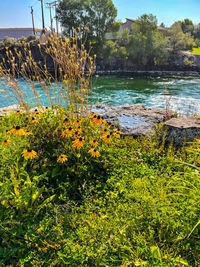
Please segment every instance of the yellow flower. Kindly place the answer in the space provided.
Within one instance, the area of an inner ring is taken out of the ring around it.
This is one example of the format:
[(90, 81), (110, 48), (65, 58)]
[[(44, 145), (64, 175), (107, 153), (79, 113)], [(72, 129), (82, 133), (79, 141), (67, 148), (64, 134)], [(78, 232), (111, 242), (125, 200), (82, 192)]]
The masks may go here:
[(77, 119), (75, 122), (76, 127), (80, 126), (80, 121)]
[(62, 154), (58, 157), (57, 162), (59, 163), (63, 163), (68, 160), (67, 156), (64, 154)]
[(80, 137), (80, 131), (76, 130), (74, 133), (74, 138), (76, 139)]
[(70, 127), (66, 129), (61, 135), (61, 137), (66, 138), (71, 137), (73, 133), (73, 131), (72, 127)]
[(3, 146), (6, 146), (10, 144), (10, 140), (4, 140), (2, 143)]
[(103, 139), (106, 143), (110, 143), (111, 142), (111, 138), (110, 135), (103, 135)]
[(67, 118), (65, 118), (64, 121), (65, 124), (68, 124), (69, 123), (69, 119)]
[(45, 109), (47, 111), (51, 110), (50, 109), (50, 108), (46, 106)]
[(37, 152), (31, 149), (26, 150), (28, 149), (24, 149), (22, 153), (22, 156), (27, 159), (33, 159), (37, 157)]
[(91, 119), (96, 115), (97, 117), (97, 114), (93, 112), (89, 114), (89, 118)]
[(114, 136), (119, 139), (120, 138), (120, 134), (116, 132), (114, 132), (113, 135)]
[(24, 130), (19, 127), (21, 126), (16, 126), (13, 132), (16, 134), (14, 135), (19, 135), (20, 136), (25, 135), (25, 131)]
[(24, 112), (22, 110), (18, 110), (17, 109), (16, 114), (22, 114)]
[(35, 108), (34, 113), (35, 115), (39, 115), (40, 114), (37, 108), (36, 110)]
[(33, 133), (27, 130), (25, 133), (25, 135), (30, 136), (28, 135), (33, 135)]
[(33, 116), (30, 121), (30, 123), (34, 124), (35, 123), (37, 122), (35, 118)]
[(97, 147), (98, 143), (95, 139), (94, 139), (90, 141), (90, 143), (92, 146)]
[(94, 115), (92, 119), (93, 124), (96, 125), (100, 125), (102, 122), (102, 120), (100, 116), (98, 115), (99, 116), (95, 115)]
[(101, 133), (104, 135), (108, 135), (110, 132), (109, 133), (108, 129), (104, 128), (101, 130)]
[(79, 138), (72, 142), (73, 143), (73, 147), (75, 148), (79, 148), (83, 147), (83, 146), (85, 142), (85, 141), (83, 137), (79, 137)]
[(118, 134), (122, 134), (122, 132), (117, 129), (114, 129), (112, 130)]
[(99, 157), (100, 155), (100, 153), (94, 148), (91, 149), (87, 152), (90, 153), (92, 157)]

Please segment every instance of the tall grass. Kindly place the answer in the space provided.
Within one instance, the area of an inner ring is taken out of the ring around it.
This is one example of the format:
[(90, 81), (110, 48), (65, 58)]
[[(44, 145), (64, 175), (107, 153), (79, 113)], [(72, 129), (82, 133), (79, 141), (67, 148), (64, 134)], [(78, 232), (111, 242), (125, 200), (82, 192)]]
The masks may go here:
[[(21, 48), (15, 48), (13, 51), (6, 47), (6, 56), (2, 61), (0, 65), (0, 76), (2, 80), (3, 90), (0, 91), (9, 97), (16, 103), (20, 104), (24, 109), (28, 111), (31, 103), (33, 106), (42, 107), (39, 93), (35, 84), (37, 82), (43, 90), (48, 99), (49, 105), (53, 108), (61, 105), (66, 107), (73, 114), (83, 115), (85, 109), (88, 112), (91, 101), (92, 93), (92, 85), (91, 78), (95, 70), (95, 60), (96, 56), (90, 57), (90, 49), (88, 53), (85, 48), (84, 43), (77, 35), (71, 39), (60, 39), (56, 34), (50, 36), (46, 42), (46, 44), (38, 44), (38, 47), (42, 60), (38, 61), (33, 57), (30, 44), (22, 40), (21, 41)], [(30, 100), (27, 94), (21, 89), (19, 77), (23, 78), (31, 89), (35, 100)], [(53, 66), (53, 70), (50, 72), (48, 68), (49, 63)]]

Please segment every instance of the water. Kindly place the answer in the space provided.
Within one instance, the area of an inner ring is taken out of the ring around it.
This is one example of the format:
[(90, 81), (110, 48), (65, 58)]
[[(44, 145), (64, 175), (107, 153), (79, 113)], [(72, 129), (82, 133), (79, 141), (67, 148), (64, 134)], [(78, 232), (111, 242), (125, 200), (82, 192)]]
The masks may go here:
[(118, 117), (120, 125), (127, 127), (125, 126), (132, 127), (136, 127), (140, 125), (148, 125), (148, 123), (147, 123), (142, 120), (141, 119), (129, 116), (122, 116)]
[[(155, 77), (150, 77), (146, 78), (136, 77), (106, 76), (101, 76), (93, 80), (93, 104), (102, 103), (112, 105), (135, 104), (141, 104), (148, 107), (165, 108), (166, 102), (170, 102), (170, 108), (180, 114), (200, 113), (200, 76), (196, 75), (192, 75), (188, 76)], [(49, 102), (45, 94), (39, 84), (36, 84), (36, 88), (39, 93), (41, 101), (43, 105), (49, 105)], [(10, 99), (0, 92), (0, 107), (2, 107), (14, 104)], [(23, 81), (21, 81), (21, 89), (26, 92), (29, 98), (33, 98), (31, 91)], [(0, 82), (0, 90), (3, 89)]]

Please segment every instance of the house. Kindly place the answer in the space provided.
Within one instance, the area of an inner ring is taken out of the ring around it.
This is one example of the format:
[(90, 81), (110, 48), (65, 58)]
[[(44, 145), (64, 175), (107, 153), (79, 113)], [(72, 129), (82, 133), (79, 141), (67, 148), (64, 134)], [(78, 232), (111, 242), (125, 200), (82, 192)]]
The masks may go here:
[(120, 28), (119, 32), (121, 32), (125, 29), (129, 29), (130, 34), (134, 33), (133, 32), (132, 27), (132, 25), (136, 20), (131, 19), (127, 18), (126, 17), (126, 22), (123, 23)]
[[(26, 37), (30, 36), (28, 35), (33, 35), (33, 29), (31, 28), (0, 28), (0, 41), (1, 41), (6, 37), (14, 38), (19, 39), (23, 36)], [(37, 34), (40, 34), (41, 30), (37, 30)]]
[[(109, 40), (116, 41), (118, 37), (119, 39), (119, 34), (123, 32), (123, 30), (128, 29), (130, 34), (133, 34), (134, 32), (134, 30), (132, 28), (132, 24), (136, 22), (136, 20), (132, 19), (126, 18), (126, 22), (122, 23), (118, 32), (118, 33), (107, 32), (105, 36), (106, 40)], [(166, 35), (166, 33), (168, 29), (169, 28), (158, 26), (157, 28), (159, 32), (163, 34), (164, 35)]]

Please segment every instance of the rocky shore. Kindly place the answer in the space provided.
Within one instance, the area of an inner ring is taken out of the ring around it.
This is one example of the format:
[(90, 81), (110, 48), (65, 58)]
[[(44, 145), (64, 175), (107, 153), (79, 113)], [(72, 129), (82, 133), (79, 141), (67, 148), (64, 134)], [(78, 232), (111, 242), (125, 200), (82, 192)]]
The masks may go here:
[[(164, 136), (166, 145), (169, 145), (172, 141), (176, 147), (180, 147), (187, 142), (191, 142), (195, 139), (200, 139), (200, 117), (184, 118), (173, 118), (173, 112), (166, 114), (166, 109), (155, 108), (151, 108), (145, 107), (141, 105), (132, 105), (128, 104), (119, 106), (110, 106), (106, 104), (93, 105), (93, 106), (91, 111), (101, 116), (120, 130), (124, 136), (134, 136), (132, 137), (145, 136), (150, 137), (158, 124), (164, 123), (163, 128), (163, 132), (162, 136)], [(19, 105), (7, 106), (9, 107), (0, 108), (0, 117), (3, 116), (11, 111), (16, 111), (20, 109)], [(166, 121), (167, 116), (172, 118)]]

